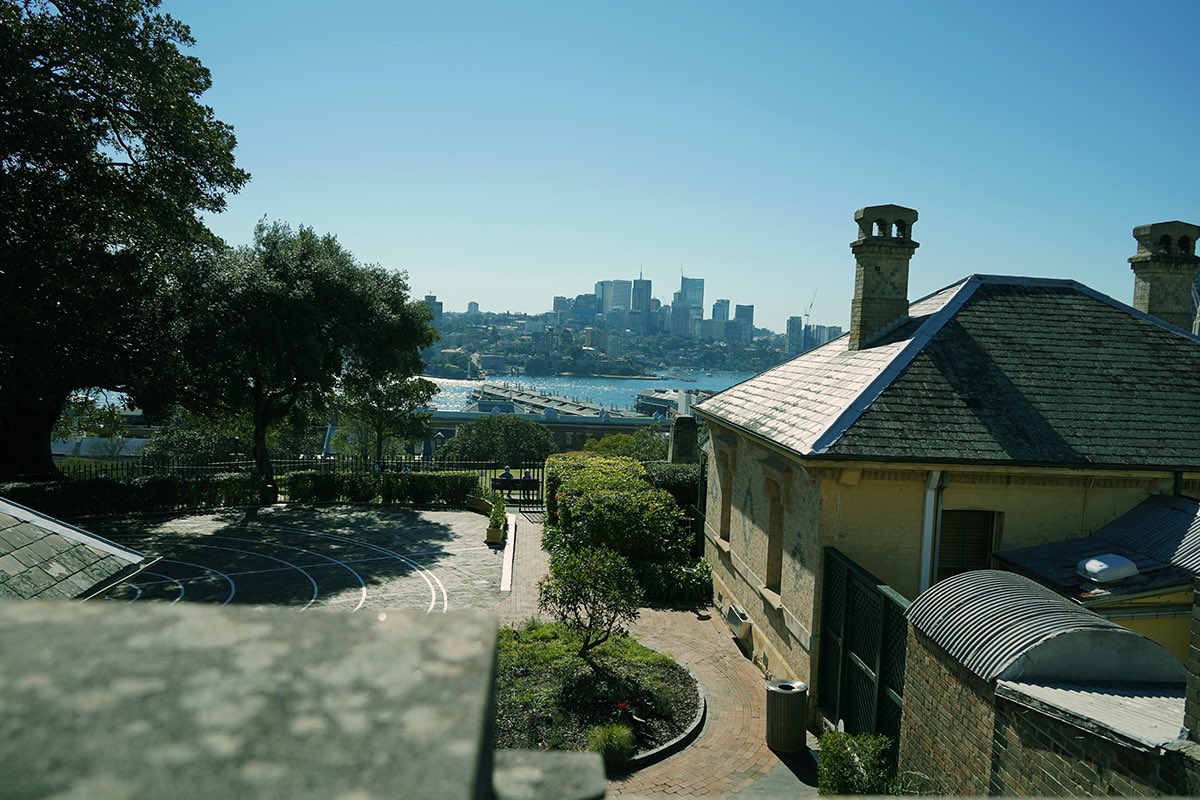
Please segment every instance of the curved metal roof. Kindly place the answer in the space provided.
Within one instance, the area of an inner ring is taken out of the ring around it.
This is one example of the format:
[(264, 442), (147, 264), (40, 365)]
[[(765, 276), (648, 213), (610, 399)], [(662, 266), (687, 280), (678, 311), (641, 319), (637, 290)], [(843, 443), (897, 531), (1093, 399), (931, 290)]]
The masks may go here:
[(934, 585), (914, 601), (906, 613), (910, 623), (973, 673), (989, 682), (998, 678), (1015, 679), (1170, 682), (1183, 679), (1183, 666), (1168, 652), (1150, 640), (1101, 617), (1023, 576), (1003, 571), (983, 570), (963, 573)]

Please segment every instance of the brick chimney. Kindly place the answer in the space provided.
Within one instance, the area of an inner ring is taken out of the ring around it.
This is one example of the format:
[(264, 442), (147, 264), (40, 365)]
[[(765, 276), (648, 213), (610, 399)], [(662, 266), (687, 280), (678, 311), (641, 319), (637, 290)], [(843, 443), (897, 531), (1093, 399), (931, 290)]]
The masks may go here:
[(859, 209), (854, 216), (859, 228), (859, 238), (850, 245), (856, 260), (856, 278), (850, 325), (849, 350), (869, 348), (872, 339), (907, 318), (909, 261), (919, 244), (911, 239), (912, 227), (919, 217), (916, 210), (890, 204)]
[(1200, 226), (1178, 221), (1171, 221), (1138, 226), (1131, 231), (1138, 244), (1137, 253), (1128, 259), (1135, 274), (1133, 307), (1190, 332), (1193, 328), (1192, 295), (1193, 280), (1200, 261), (1195, 252), (1197, 238), (1200, 234)]

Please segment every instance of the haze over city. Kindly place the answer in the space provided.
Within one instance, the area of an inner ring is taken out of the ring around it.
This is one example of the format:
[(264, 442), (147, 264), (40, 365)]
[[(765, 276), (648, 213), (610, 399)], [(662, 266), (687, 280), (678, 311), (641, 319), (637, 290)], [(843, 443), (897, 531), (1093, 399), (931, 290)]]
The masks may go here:
[(1128, 303), (1132, 292), (1132, 226), (1158, 220), (1200, 218), (1194, 145), (1199, 113), (1191, 91), (1199, 7), (1193, 3), (1062, 2), (857, 4), (663, 2), (651, 4), (453, 3), (369, 3), (346, 7), (325, 3), (170, 0), (163, 8), (190, 25), (198, 44), (192, 51), (213, 73), (213, 88), (202, 97), (239, 137), (236, 157), (253, 179), (208, 225), (232, 244), (247, 243), (257, 219), (278, 219), (332, 233), (360, 259), (407, 271), (414, 296), (433, 293), (453, 312), (476, 300), (483, 310), (546, 311), (553, 296), (590, 292), (596, 280), (648, 277), (665, 303), (684, 274), (706, 279), (705, 297), (755, 305), (755, 323), (778, 331), (814, 299), (813, 322), (846, 325), (853, 278), (853, 211), (863, 205), (896, 202), (919, 210), (910, 297), (918, 297), (973, 272), (1072, 277)]

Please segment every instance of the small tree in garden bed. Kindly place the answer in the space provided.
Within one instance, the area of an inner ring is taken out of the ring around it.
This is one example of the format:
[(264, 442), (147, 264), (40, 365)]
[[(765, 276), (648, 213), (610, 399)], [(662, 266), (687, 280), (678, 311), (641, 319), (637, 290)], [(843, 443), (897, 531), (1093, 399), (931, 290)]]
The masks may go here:
[(580, 656), (585, 657), (614, 634), (625, 633), (626, 626), (637, 618), (642, 600), (642, 593), (633, 572), (625, 558), (604, 548), (585, 548), (580, 550), (562, 553), (554, 557), (550, 573), (539, 582), (539, 610), (550, 615), (581, 637)]

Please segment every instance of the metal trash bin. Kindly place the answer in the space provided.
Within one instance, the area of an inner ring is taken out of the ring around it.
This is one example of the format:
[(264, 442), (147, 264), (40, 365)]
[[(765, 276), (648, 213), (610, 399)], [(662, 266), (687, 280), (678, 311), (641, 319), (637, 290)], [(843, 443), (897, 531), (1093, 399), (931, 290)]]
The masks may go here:
[(808, 688), (805, 683), (794, 680), (773, 680), (766, 683), (766, 744), (770, 749), (782, 752), (797, 752), (805, 750), (807, 746), (807, 733), (806, 729), (808, 698)]

